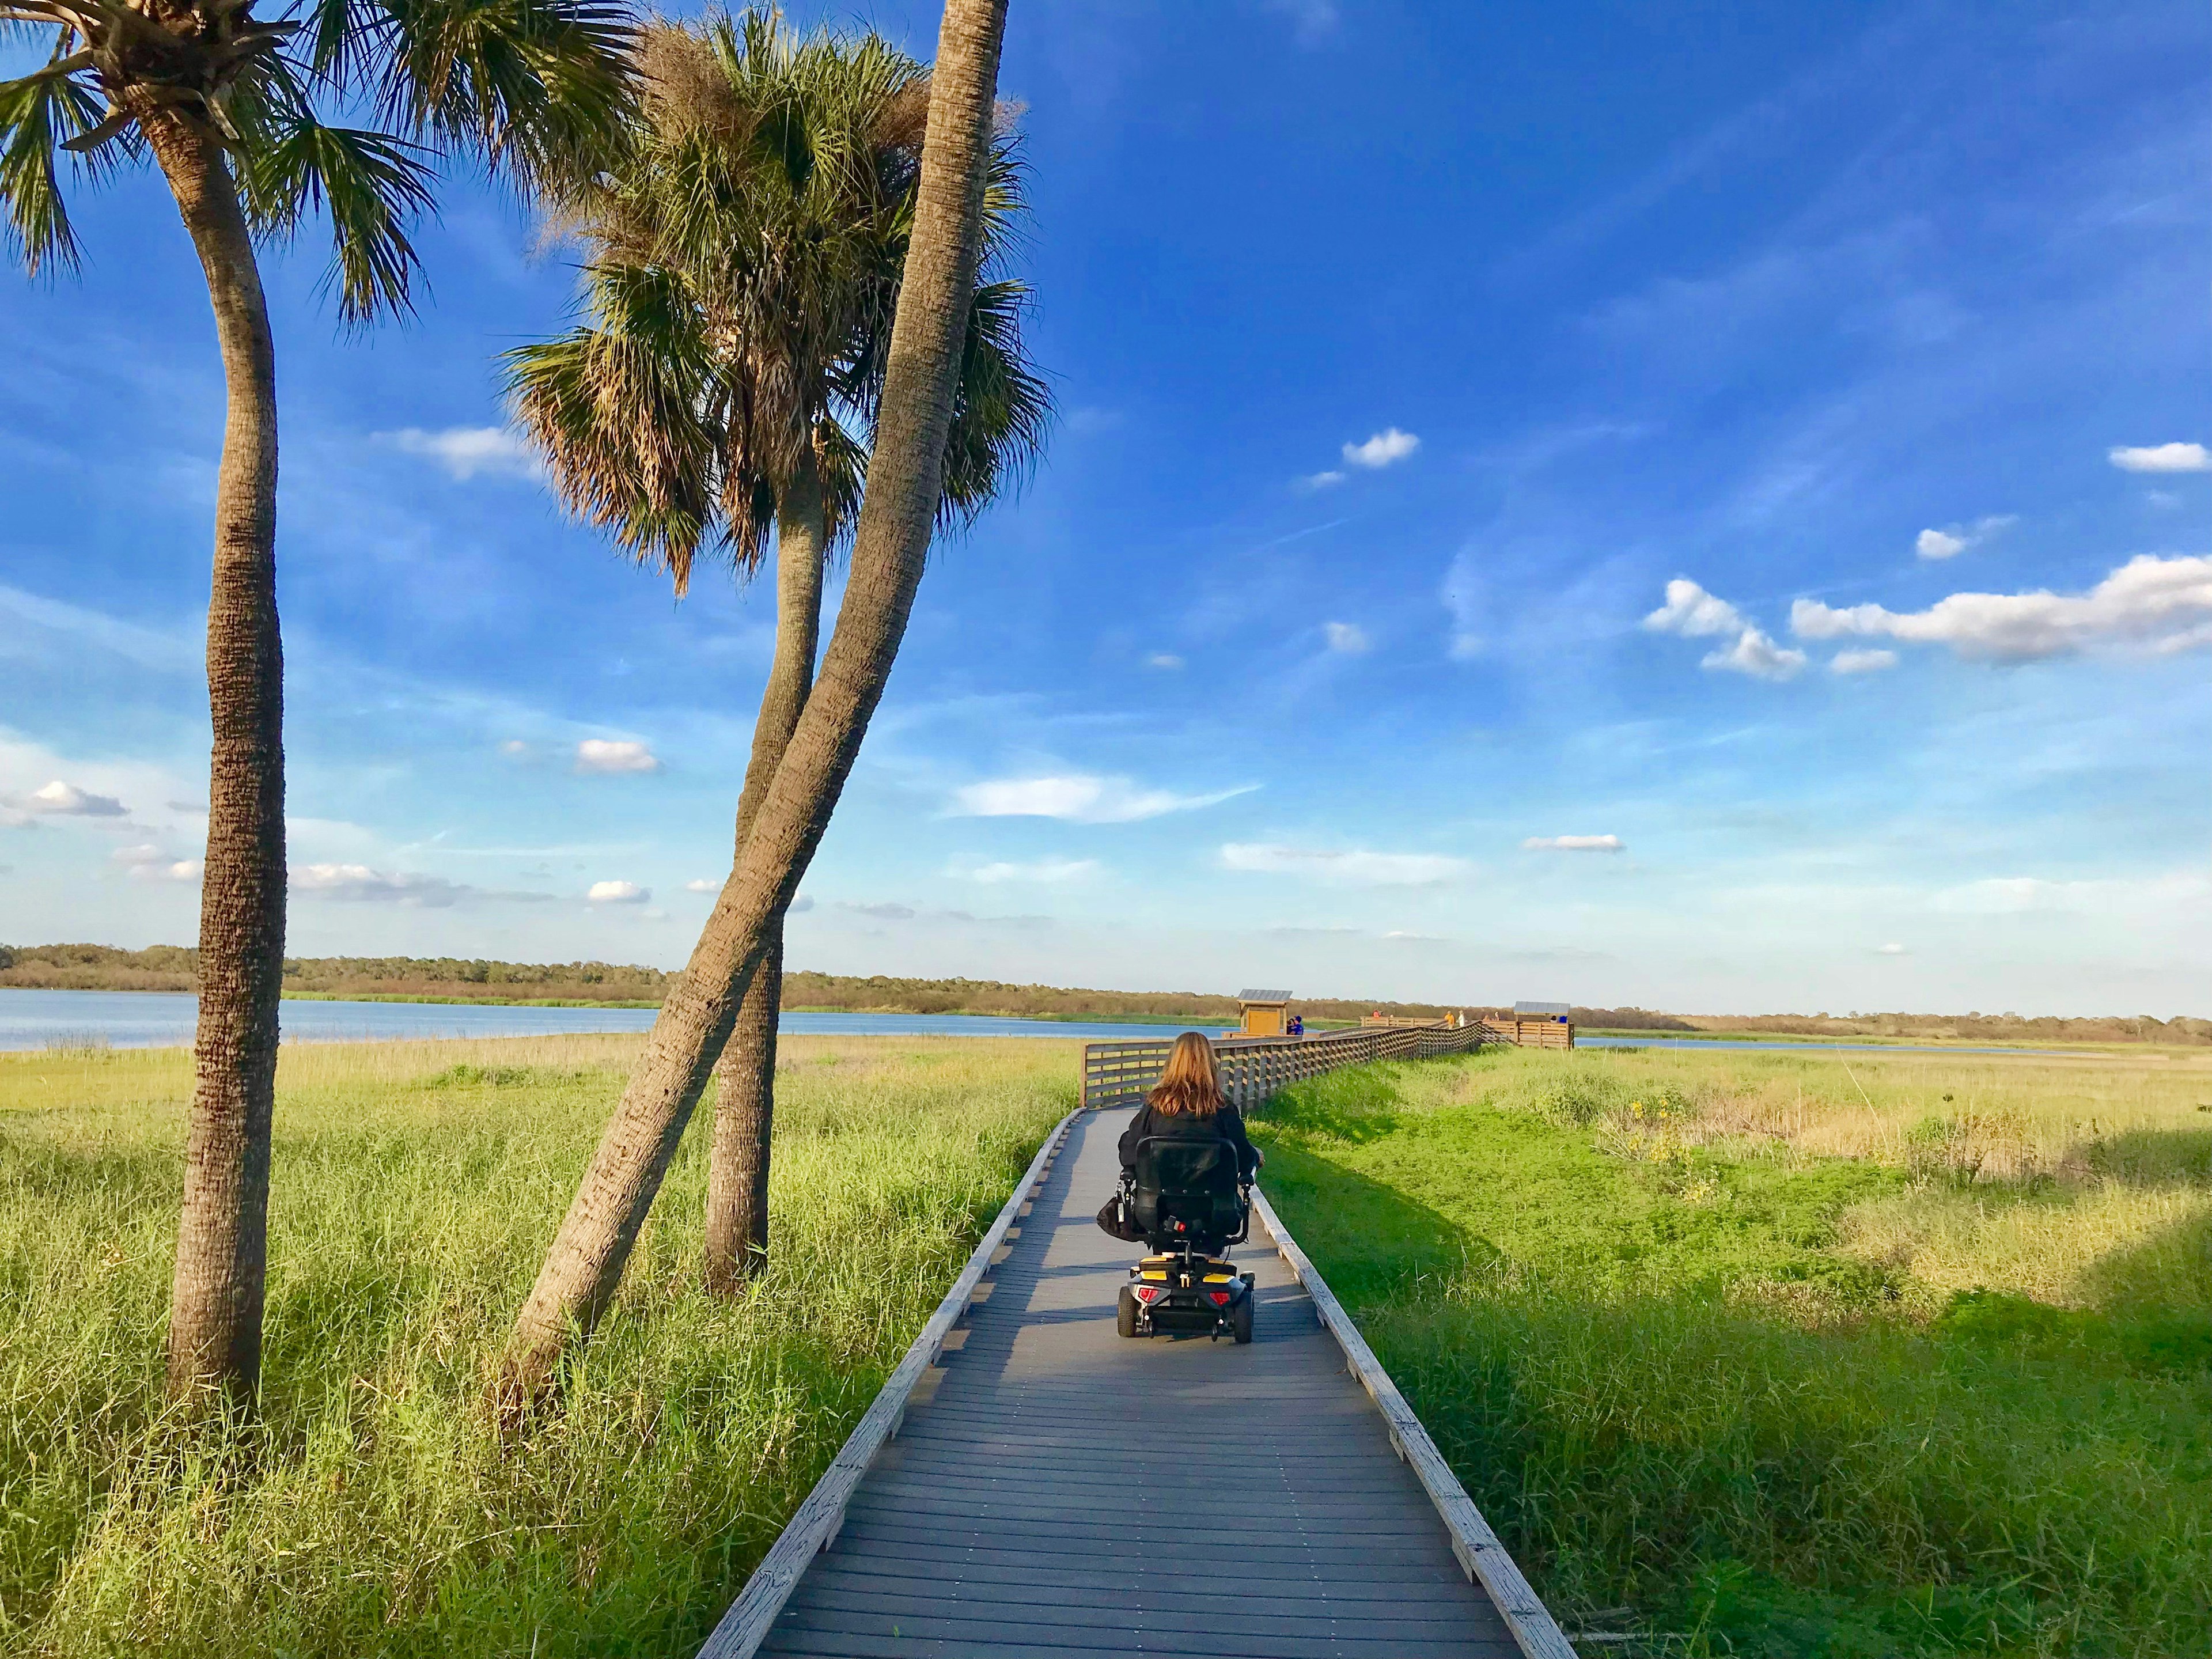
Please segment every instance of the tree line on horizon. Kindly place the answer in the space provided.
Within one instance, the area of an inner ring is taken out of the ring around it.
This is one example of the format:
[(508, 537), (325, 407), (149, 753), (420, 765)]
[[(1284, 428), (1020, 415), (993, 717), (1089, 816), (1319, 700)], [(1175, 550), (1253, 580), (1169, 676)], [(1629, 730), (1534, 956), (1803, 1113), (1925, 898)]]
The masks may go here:
[[(98, 185), (135, 166), (160, 173), (199, 259), (226, 386), (207, 635), (211, 775), (198, 952), (198, 1015), (166, 1359), (169, 1397), (188, 1418), (252, 1413), (259, 1392), (275, 1080), (287, 905), (282, 639), (276, 605), (278, 375), (260, 257), (316, 221), (329, 229), (340, 316), (355, 327), (411, 311), (423, 276), (412, 234), (452, 170), (468, 167), (513, 190), (583, 255), (579, 325), (503, 356), (510, 404), (567, 506), (683, 594), (698, 560), (720, 561), (743, 582), (776, 550), (777, 643), (737, 805), (732, 872), (654, 1025), (488, 1386), (506, 1422), (556, 1401), (562, 1369), (609, 1305), (693, 1109), (722, 1065), (706, 1224), (708, 1286), (734, 1295), (763, 1253), (782, 919), (827, 826), (896, 659), (935, 533), (982, 512), (1034, 464), (1052, 408), (1021, 339), (1028, 290), (996, 269), (1025, 211), (1015, 135), (995, 96), (1006, 0), (945, 0), (935, 64), (923, 65), (870, 29), (798, 34), (767, 8), (672, 22), (622, 0), (325, 0), (264, 20), (250, 0), (182, 0), (150, 10), (107, 0), (0, 0), (0, 30), (46, 47), (44, 66), (0, 84), (0, 236), (33, 277), (79, 263), (62, 179)], [(848, 580), (826, 649), (818, 635), (824, 562), (842, 554)]]
[[(1583, 1030), (1662, 1033), (1733, 1032), (1811, 1036), (2212, 1044), (2212, 1018), (1910, 1012), (1708, 1014), (1576, 1006), (1569, 1018)], [(878, 1013), (1183, 1018), (1229, 1024), (1238, 1017), (1234, 996), (1193, 991), (1134, 991), (942, 977), (848, 975), (793, 969), (783, 975), (780, 1008)], [(486, 958), (340, 957), (286, 959), (286, 990), (314, 994), (657, 1004), (678, 975), (649, 966), (601, 963), (522, 963)], [(190, 947), (155, 946), (139, 951), (74, 944), (0, 948), (0, 987), (188, 992), (196, 989), (196, 954)], [(1372, 1012), (1399, 1018), (1439, 1018), (1461, 1007), (1492, 1018), (1510, 1017), (1508, 1007), (1352, 998), (1294, 998), (1291, 1007), (1312, 1019), (1356, 1019)]]

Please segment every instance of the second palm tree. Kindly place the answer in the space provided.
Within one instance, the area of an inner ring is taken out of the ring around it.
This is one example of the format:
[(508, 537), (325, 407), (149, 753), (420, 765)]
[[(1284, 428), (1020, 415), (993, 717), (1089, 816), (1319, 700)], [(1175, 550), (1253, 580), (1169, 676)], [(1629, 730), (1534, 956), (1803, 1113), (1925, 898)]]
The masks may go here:
[[(509, 389), (567, 501), (684, 591), (702, 550), (722, 556), (742, 580), (757, 573), (773, 530), (777, 567), (778, 635), (736, 818), (738, 854), (807, 702), (818, 642), (823, 562), (849, 532), (870, 451), (914, 208), (929, 87), (926, 69), (878, 37), (793, 36), (768, 12), (649, 29), (643, 41), (644, 115), (623, 166), (559, 207), (590, 251), (587, 323), (556, 339), (509, 354)], [(731, 1291), (764, 1265), (783, 928), (779, 916), (720, 1060), (706, 1219), (706, 1281)], [(971, 519), (1036, 457), (1050, 409), (1047, 389), (1024, 359), (1019, 327), (1025, 290), (985, 271), (975, 284), (944, 471), (940, 519)], [(985, 258), (1002, 248), (1023, 204), (1010, 136), (994, 142), (985, 219)]]

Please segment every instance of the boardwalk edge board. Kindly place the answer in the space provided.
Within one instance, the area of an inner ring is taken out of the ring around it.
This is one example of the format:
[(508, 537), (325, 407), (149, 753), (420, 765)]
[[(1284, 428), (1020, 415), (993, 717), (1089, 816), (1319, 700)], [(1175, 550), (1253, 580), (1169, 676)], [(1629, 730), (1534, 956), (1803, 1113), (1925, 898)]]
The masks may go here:
[(806, 1497), (700, 1650), (698, 1659), (751, 1659), (812, 1559), (835, 1540), (844, 1522), (846, 1505), (884, 1443), (897, 1433), (913, 1391), (938, 1357), (954, 1323), (965, 1314), (1006, 1236), (1062, 1144), (1073, 1122), (1087, 1109), (1079, 1106), (1062, 1118), (1040, 1146), (1023, 1178), (968, 1260), (966, 1266), (819, 1480)]
[(1447, 1528), (1453, 1553), (1471, 1580), (1480, 1583), (1527, 1659), (1578, 1659), (1570, 1642), (1439, 1453), (1427, 1431), (1316, 1269), (1279, 1218), (1262, 1190), (1253, 1188), (1254, 1200), (1280, 1255), (1314, 1304), (1321, 1321), (1345, 1352), (1347, 1365), (1383, 1417), (1393, 1448), (1418, 1477)]

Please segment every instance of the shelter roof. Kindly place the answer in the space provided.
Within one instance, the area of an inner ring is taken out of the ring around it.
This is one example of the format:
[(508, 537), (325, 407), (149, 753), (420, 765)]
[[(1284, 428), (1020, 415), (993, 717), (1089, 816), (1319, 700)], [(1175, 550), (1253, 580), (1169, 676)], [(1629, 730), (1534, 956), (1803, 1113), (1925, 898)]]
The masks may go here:
[(1547, 1016), (1565, 1016), (1571, 1012), (1571, 1004), (1557, 1002), (1522, 1000), (1515, 1003), (1513, 1012), (1517, 1015)]
[(1259, 988), (1248, 988), (1239, 992), (1237, 999), (1241, 1003), (1254, 1004), (1283, 1004), (1291, 1000), (1291, 994), (1289, 990)]

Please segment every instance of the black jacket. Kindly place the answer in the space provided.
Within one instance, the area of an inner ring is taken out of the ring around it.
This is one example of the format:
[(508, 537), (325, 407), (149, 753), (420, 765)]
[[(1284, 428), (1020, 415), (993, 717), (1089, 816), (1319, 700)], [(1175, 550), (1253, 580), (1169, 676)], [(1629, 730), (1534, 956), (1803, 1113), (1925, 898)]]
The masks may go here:
[(1146, 1139), (1154, 1137), (1207, 1139), (1218, 1137), (1237, 1148), (1240, 1174), (1249, 1182), (1258, 1170), (1261, 1156), (1249, 1139), (1238, 1109), (1225, 1103), (1209, 1117), (1185, 1112), (1169, 1115), (1158, 1111), (1148, 1103), (1136, 1115), (1119, 1139), (1119, 1158), (1125, 1171), (1133, 1168), (1137, 1146)]

